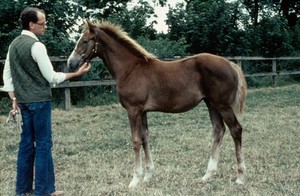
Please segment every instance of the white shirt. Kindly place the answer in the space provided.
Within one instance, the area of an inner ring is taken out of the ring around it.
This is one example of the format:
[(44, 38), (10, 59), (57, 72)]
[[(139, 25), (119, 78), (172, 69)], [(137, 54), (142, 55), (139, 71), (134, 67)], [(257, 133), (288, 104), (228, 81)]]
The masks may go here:
[[(60, 83), (64, 81), (66, 78), (66, 74), (61, 72), (55, 72), (53, 68), (52, 64), (47, 53), (47, 50), (44, 44), (40, 42), (35, 42), (32, 46), (31, 49), (31, 54), (34, 60), (36, 61), (43, 76), (48, 82), (55, 85)], [(9, 52), (8, 51), (7, 56), (5, 62), (3, 73), (3, 77), (4, 85), (0, 90), (1, 91), (11, 92), (15, 90), (14, 89), (11, 73), (9, 56)], [(38, 41), (38, 39), (35, 34), (27, 30), (23, 30), (21, 34), (23, 35), (27, 35), (37, 40)]]

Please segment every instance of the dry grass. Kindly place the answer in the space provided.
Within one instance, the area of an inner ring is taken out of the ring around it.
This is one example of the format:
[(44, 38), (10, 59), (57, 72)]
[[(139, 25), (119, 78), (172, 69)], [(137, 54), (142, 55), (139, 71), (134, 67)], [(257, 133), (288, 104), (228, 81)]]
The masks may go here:
[[(186, 113), (178, 114), (151, 113), (148, 115), (151, 140), (151, 147), (156, 169), (152, 181), (147, 184), (141, 184), (136, 190), (128, 190), (127, 186), (131, 180), (133, 167), (133, 153), (131, 147), (130, 131), (126, 112), (119, 104), (97, 107), (74, 108), (71, 112), (54, 109), (53, 114), (53, 128), (54, 146), (53, 150), (55, 163), (57, 189), (65, 191), (67, 196), (80, 195), (88, 196), (105, 195), (210, 195), (300, 195), (300, 147), (299, 143), (300, 133), (300, 85), (292, 85), (287, 87), (250, 90), (247, 99), (247, 106), (243, 116), (240, 120), (244, 128), (243, 141), (244, 152), (247, 169), (246, 184), (241, 186), (234, 183), (236, 176), (236, 165), (233, 142), (229, 132), (225, 135), (221, 150), (219, 168), (215, 176), (206, 183), (201, 182), (201, 178), (204, 174), (207, 166), (212, 139), (210, 122), (205, 104), (201, 103), (198, 107)], [(0, 144), (1, 149), (0, 160), (0, 195), (7, 196), (14, 195), (17, 147), (19, 138), (18, 133), (11, 127), (4, 125), (6, 116), (0, 116)]]

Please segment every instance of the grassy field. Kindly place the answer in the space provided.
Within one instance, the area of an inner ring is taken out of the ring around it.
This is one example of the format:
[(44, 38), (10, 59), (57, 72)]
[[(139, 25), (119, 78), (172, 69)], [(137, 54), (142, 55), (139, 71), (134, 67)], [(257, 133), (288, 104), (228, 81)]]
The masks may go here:
[[(126, 112), (119, 104), (105, 106), (74, 108), (68, 112), (57, 109), (53, 109), (53, 135), (54, 143), (53, 154), (55, 162), (57, 190), (64, 190), (66, 196), (129, 195), (135, 196), (156, 195), (295, 195), (300, 195), (300, 85), (291, 85), (286, 87), (249, 90), (245, 111), (240, 121), (244, 128), (243, 143), (247, 172), (245, 185), (235, 185), (236, 173), (236, 165), (233, 141), (227, 130), (222, 145), (218, 170), (213, 178), (207, 182), (201, 182), (201, 177), (204, 175), (210, 154), (210, 150), (212, 142), (211, 125), (208, 117), (208, 113), (204, 103), (189, 112), (178, 114), (149, 113), (150, 142), (155, 166), (155, 171), (152, 181), (146, 184), (142, 183), (137, 189), (130, 191), (127, 187), (132, 177), (133, 165), (133, 152), (131, 146), (130, 130)], [(0, 120), (0, 146), (1, 150), (0, 159), (0, 195), (7, 196), (14, 195), (16, 168), (16, 158), (19, 135), (15, 129), (4, 124), (6, 116), (1, 115)]]

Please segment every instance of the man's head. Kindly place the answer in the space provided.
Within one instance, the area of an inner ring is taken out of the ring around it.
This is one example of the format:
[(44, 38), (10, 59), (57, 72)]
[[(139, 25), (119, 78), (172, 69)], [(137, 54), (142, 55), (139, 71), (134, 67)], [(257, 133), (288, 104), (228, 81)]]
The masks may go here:
[(42, 10), (37, 8), (31, 7), (27, 7), (22, 11), (21, 15), (22, 29), (24, 30), (28, 30), (32, 32), (36, 35), (39, 36), (39, 35), (43, 35), (45, 30), (47, 29), (46, 23), (46, 19), (45, 12)]

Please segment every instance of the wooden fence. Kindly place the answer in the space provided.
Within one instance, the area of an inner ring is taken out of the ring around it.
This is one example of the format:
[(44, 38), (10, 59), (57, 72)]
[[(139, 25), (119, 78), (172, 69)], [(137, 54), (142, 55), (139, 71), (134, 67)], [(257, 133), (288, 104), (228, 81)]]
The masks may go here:
[[(239, 64), (243, 68), (243, 62), (248, 61), (266, 61), (270, 62), (270, 66), (273, 66), (270, 72), (249, 73), (245, 73), (245, 77), (254, 77), (271, 76), (272, 80), (273, 86), (276, 86), (276, 77), (280, 76), (300, 74), (300, 71), (282, 71), (278, 70), (278, 61), (296, 61), (300, 60), (300, 57), (278, 57), (274, 58), (254, 57), (247, 57), (238, 56), (234, 57), (225, 57), (228, 59)], [(115, 85), (115, 81), (111, 80), (99, 80), (95, 81), (66, 81), (58, 85), (51, 87), (54, 88), (64, 88), (64, 109), (67, 110), (71, 109), (71, 97), (70, 88), (74, 87), (95, 86)], [(67, 65), (67, 59), (58, 57), (50, 57), (51, 61), (57, 66), (62, 67), (64, 72), (68, 72)], [(171, 61), (176, 58), (166, 58), (161, 60)], [(0, 60), (0, 63), (4, 64), (4, 60)], [(97, 59), (93, 61), (101, 61)]]

